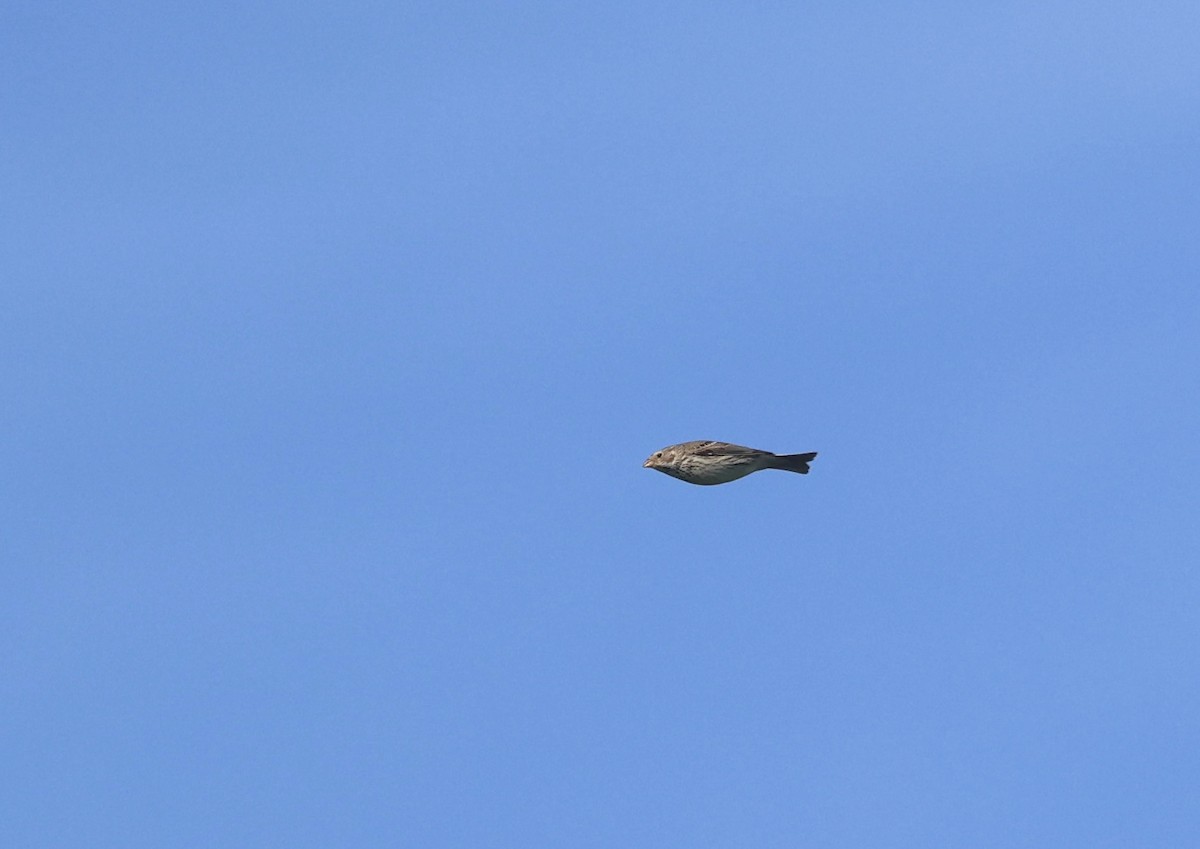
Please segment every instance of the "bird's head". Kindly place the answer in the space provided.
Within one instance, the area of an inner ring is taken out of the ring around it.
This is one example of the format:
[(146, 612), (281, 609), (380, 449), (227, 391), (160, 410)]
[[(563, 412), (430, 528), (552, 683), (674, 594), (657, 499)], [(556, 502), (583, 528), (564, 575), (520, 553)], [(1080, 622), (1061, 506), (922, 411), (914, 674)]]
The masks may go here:
[(654, 453), (643, 463), (643, 467), (660, 470), (671, 468), (675, 466), (677, 458), (675, 448), (665, 448)]

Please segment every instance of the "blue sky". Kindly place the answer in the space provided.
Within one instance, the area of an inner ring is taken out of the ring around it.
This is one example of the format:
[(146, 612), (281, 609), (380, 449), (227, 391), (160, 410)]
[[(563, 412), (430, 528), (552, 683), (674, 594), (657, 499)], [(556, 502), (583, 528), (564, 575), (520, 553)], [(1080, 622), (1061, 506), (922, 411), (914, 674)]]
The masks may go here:
[[(1200, 841), (1200, 452), (1200, 58), (1196, 4), (1051, 2), (1004, 4), (388, 4), (9, 4), (0, 14), (0, 346), (3, 530), (0, 839), (6, 846), (827, 847), (1187, 846)], [(692, 487), (640, 467), (651, 450), (687, 439), (723, 439), (781, 452), (820, 451), (809, 477), (766, 472), (723, 487)]]

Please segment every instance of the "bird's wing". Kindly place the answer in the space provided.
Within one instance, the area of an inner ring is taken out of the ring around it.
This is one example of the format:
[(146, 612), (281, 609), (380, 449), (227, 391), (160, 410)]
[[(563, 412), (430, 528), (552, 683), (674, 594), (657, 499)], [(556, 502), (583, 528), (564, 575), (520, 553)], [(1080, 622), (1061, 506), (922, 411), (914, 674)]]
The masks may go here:
[(743, 446), (720, 442), (709, 441), (700, 443), (694, 448), (694, 453), (703, 456), (747, 456), (761, 454), (765, 452)]

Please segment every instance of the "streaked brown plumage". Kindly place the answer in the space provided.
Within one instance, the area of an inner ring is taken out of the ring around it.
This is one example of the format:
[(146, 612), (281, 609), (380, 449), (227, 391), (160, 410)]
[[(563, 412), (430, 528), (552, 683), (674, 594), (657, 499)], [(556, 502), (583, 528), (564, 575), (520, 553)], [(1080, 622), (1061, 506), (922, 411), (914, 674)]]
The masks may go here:
[(657, 470), (687, 482), (700, 485), (714, 485), (730, 482), (762, 469), (778, 469), (804, 474), (809, 473), (809, 463), (817, 456), (816, 452), (788, 455), (781, 455), (728, 443), (712, 441), (692, 441), (666, 447), (656, 452), (644, 462), (643, 467)]

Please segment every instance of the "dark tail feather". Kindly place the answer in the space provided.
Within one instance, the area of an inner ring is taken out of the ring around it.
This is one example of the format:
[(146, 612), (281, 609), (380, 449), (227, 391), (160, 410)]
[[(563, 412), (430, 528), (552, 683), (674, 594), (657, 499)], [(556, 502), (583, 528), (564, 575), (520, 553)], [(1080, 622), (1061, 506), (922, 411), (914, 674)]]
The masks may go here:
[(776, 455), (772, 461), (770, 467), (772, 468), (790, 471), (806, 475), (809, 471), (809, 463), (816, 458), (817, 452), (808, 453), (789, 455)]

